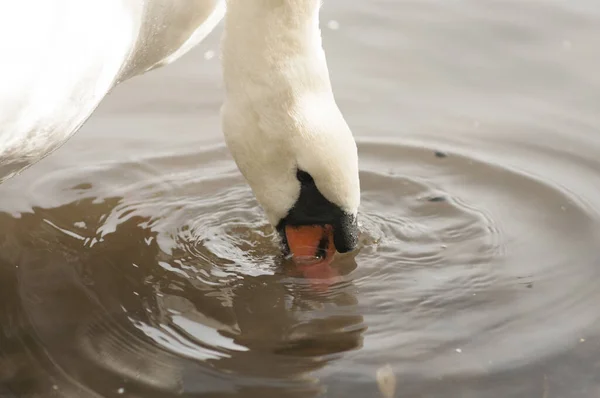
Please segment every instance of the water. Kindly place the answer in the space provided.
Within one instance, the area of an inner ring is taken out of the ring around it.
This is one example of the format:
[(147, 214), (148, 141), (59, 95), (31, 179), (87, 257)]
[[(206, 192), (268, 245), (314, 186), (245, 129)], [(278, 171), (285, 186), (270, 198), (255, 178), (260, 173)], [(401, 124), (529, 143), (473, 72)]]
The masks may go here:
[(219, 31), (178, 63), (130, 81), (116, 89), (82, 130), (58, 152), (0, 187), (0, 397), (349, 397), (385, 397), (377, 381), (378, 371), (395, 382), (395, 397), (597, 397), (600, 393), (600, 315), (597, 310), (600, 270), (600, 147), (599, 6), (592, 1), (566, 2), (390, 1), (326, 1), (322, 17), (325, 44), (337, 99), (357, 138), (360, 152), (362, 193), (360, 251), (338, 258), (331, 269), (316, 273), (298, 269), (280, 257), (276, 240), (222, 142), (218, 112), (223, 92), (216, 52)]

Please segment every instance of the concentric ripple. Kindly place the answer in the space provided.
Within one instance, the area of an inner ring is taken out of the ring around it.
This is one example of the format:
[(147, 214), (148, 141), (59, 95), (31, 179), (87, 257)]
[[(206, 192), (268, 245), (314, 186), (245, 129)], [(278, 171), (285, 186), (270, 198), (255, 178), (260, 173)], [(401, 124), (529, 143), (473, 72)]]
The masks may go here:
[[(594, 282), (599, 276), (597, 243), (599, 224), (594, 211), (576, 196), (540, 179), (498, 165), (431, 148), (365, 141), (360, 144), (362, 197), (360, 250), (350, 255), (339, 256), (327, 273), (306, 273), (281, 258), (277, 238), (223, 146), (185, 156), (152, 159), (137, 163), (100, 166), (93, 170), (58, 170), (27, 189), (26, 200), (7, 200), (0, 214), (0, 325), (0, 380), (22, 394), (61, 393), (65, 396), (220, 396), (316, 396), (353, 389), (371, 397), (377, 390), (374, 374), (378, 368), (389, 364), (408, 392), (417, 384), (486, 377), (528, 367), (545, 366), (556, 356), (569, 356), (581, 339), (597, 336), (599, 290)], [(20, 191), (7, 187), (4, 198)], [(462, 391), (455, 382), (449, 394)]]

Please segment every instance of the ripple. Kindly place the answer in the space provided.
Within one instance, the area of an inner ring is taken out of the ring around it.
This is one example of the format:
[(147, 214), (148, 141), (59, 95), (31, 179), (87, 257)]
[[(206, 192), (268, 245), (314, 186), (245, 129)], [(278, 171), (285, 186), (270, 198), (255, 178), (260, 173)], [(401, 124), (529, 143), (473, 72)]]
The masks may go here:
[[(83, 170), (58, 170), (29, 186), (25, 201), (7, 201), (0, 216), (0, 279), (5, 281), (5, 301), (20, 304), (0, 311), (1, 336), (33, 336), (33, 341), (19, 340), (21, 348), (47, 355), (46, 371), (60, 369), (71, 385), (107, 396), (120, 389), (145, 396), (193, 396), (211, 392), (276, 391), (287, 396), (317, 396), (331, 379), (360, 383), (384, 363), (414, 381), (493, 374), (541, 363), (564, 352), (599, 323), (595, 304), (600, 295), (593, 282), (598, 276), (598, 218), (586, 201), (541, 179), (492, 163), (435, 148), (361, 141), (361, 240), (358, 252), (338, 256), (328, 272), (303, 272), (281, 257), (276, 233), (266, 222), (257, 203), (223, 147), (212, 147), (201, 153), (122, 164), (109, 164)], [(25, 361), (40, 365), (39, 354)]]

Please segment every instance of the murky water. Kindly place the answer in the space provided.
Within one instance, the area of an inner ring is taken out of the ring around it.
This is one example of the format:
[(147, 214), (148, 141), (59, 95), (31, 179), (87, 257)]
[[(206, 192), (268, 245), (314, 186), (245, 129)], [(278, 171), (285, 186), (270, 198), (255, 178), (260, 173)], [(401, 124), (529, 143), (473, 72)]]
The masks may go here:
[(55, 154), (0, 187), (0, 397), (255, 397), (382, 397), (375, 375), (381, 368), (393, 370), (397, 397), (598, 397), (600, 393), (600, 213), (600, 6), (591, 0), (575, 2), (385, 1), (331, 1), (326, 1), (323, 13), (324, 39), (337, 98), (359, 142), (362, 189), (362, 236), (360, 251), (338, 258), (328, 273), (308, 274), (281, 259), (274, 235), (222, 143), (218, 115), (222, 92), (216, 51), (219, 31), (179, 63), (125, 83), (110, 97), (76, 137)]

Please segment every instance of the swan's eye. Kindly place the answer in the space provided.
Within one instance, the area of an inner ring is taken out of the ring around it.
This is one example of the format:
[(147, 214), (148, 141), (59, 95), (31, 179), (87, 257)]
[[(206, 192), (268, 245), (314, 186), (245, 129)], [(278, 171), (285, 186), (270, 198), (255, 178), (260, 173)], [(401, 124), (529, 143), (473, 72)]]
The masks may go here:
[(310, 174), (301, 170), (298, 170), (297, 173), (297, 178), (303, 186), (304, 185), (314, 184), (314, 181)]

